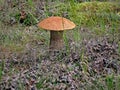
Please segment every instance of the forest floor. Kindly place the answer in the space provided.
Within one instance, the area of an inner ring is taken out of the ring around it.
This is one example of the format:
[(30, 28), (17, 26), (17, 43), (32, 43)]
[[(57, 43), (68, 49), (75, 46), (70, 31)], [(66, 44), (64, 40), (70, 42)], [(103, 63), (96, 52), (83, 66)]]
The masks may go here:
[[(68, 1), (61, 0), (61, 1), (57, 0), (53, 2), (52, 1), (36, 0), (20, 0), (16, 1), (8, 0), (0, 0), (0, 90), (120, 90), (120, 3), (116, 1), (117, 2), (100, 2), (96, 1), (90, 2), (75, 2), (74, 0)], [(69, 19), (75, 23), (76, 25), (75, 29), (68, 31), (64, 32), (64, 39), (65, 45), (63, 49), (54, 55), (49, 55), (49, 41), (50, 39), (49, 32), (37, 27), (38, 22), (50, 16), (62, 16)]]

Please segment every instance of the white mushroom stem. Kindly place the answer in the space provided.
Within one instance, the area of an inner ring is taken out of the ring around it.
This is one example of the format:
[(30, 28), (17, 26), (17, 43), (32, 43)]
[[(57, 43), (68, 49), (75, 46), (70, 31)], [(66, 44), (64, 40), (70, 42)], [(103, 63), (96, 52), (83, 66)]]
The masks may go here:
[(62, 49), (64, 45), (63, 36), (63, 31), (50, 31), (50, 51), (53, 51)]

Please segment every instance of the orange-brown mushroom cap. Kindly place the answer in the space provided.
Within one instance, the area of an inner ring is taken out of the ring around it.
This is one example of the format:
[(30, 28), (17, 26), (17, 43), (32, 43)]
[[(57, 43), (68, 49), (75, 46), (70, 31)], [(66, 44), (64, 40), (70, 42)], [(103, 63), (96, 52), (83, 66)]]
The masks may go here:
[(57, 16), (53, 16), (48, 18), (47, 18), (42, 21), (39, 23), (38, 22), (38, 27), (40, 27), (47, 30), (60, 31), (72, 29), (75, 27), (75, 24), (69, 20), (65, 18)]

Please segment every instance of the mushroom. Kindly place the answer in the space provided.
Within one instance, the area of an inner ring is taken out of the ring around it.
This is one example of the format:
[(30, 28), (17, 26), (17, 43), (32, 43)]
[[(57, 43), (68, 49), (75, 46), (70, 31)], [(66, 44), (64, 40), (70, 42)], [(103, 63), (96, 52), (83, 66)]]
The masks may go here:
[(65, 18), (57, 16), (51, 16), (53, 17), (49, 17), (45, 19), (38, 23), (38, 27), (42, 28), (43, 29), (50, 30), (50, 46), (49, 47), (50, 51), (53, 51), (62, 49), (64, 45), (63, 36), (63, 31), (65, 30), (69, 30), (74, 28), (75, 26), (75, 24), (69, 20)]

